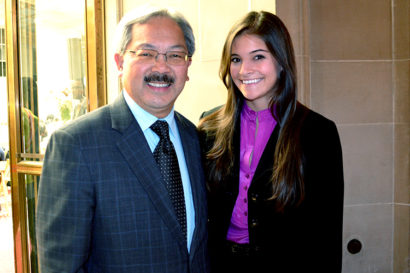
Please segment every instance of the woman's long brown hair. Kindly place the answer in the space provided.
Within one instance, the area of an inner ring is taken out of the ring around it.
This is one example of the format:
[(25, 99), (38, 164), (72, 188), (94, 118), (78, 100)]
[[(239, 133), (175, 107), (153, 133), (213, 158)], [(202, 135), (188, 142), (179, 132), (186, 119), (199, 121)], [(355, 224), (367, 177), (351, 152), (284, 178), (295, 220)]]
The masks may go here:
[(272, 13), (263, 11), (259, 12), (249, 12), (244, 18), (234, 25), (228, 35), (224, 45), (220, 67), (220, 76), (228, 92), (227, 102), (223, 107), (202, 119), (198, 129), (214, 140), (213, 145), (206, 154), (208, 185), (210, 189), (222, 181), (225, 174), (232, 170), (232, 166), (236, 155), (233, 146), (234, 127), (240, 117), (240, 113), (244, 102), (244, 98), (238, 88), (233, 82), (230, 74), (231, 54), (231, 49), (234, 39), (242, 34), (255, 35), (262, 39), (273, 56), (279, 64), (280, 70), (277, 81), (274, 87), (274, 93), (270, 102), (270, 108), (275, 119), (280, 127), (279, 136), (274, 155), (273, 174), (271, 178), (272, 188), (272, 199), (276, 201), (276, 207), (278, 211), (283, 211), (287, 206), (299, 204), (304, 199), (303, 162), (303, 156), (299, 137), (301, 124), (306, 112), (304, 107), (297, 102), (296, 69), (295, 58), (291, 38), (283, 22)]

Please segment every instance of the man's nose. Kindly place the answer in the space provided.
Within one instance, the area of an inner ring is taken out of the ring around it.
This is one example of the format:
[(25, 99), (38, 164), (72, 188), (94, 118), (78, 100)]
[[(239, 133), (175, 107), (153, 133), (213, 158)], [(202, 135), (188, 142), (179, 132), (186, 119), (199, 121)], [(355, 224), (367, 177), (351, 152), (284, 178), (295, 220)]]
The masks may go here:
[(158, 53), (154, 60), (154, 64), (153, 71), (169, 71), (170, 69), (170, 68), (167, 62), (167, 58), (166, 54), (160, 53)]

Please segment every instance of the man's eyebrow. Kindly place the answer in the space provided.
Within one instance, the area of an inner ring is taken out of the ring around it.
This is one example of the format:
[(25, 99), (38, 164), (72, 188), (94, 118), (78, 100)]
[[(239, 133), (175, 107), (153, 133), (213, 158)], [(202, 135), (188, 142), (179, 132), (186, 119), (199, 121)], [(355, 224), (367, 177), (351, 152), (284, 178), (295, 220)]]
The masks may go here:
[(155, 46), (151, 45), (153, 44), (146, 43), (144, 43), (139, 45), (135, 48), (138, 49), (145, 49), (143, 48), (148, 49), (155, 49)]
[[(143, 43), (143, 44), (138, 45), (136, 49), (152, 49), (157, 50), (157, 47), (151, 44), (147, 43)], [(174, 45), (169, 47), (168, 46), (168, 50), (173, 50), (180, 49), (185, 51), (187, 50), (185, 46), (181, 45)]]
[(170, 49), (178, 49), (187, 50), (185, 46), (181, 45), (173, 45), (175, 46), (171, 46)]

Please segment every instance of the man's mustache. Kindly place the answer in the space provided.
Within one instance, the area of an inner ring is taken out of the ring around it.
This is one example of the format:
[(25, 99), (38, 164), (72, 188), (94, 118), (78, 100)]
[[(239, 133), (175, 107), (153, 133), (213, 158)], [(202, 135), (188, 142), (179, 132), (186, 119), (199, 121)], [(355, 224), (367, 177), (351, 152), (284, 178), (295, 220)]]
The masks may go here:
[(144, 81), (148, 83), (151, 82), (162, 82), (170, 84), (174, 83), (175, 79), (171, 76), (166, 74), (157, 73), (153, 73), (144, 77)]

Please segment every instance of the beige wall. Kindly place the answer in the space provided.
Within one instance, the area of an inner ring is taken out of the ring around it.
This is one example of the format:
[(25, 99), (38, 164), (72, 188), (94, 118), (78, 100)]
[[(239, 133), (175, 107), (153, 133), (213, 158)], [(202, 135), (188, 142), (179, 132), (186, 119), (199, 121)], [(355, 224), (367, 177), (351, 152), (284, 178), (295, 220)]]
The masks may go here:
[[(345, 191), (343, 273), (393, 272), (398, 273), (409, 273), (409, 137), (410, 107), (409, 82), (409, 0), (343, 0), (310, 1), (296, 0), (278, 0), (276, 4), (278, 15), (284, 19), (292, 31), (300, 69), (303, 77), (301, 98), (315, 110), (335, 121), (338, 127), (342, 143), (344, 161)], [(359, 239), (362, 244), (362, 250), (354, 255), (347, 251), (347, 244), (352, 239)]]
[[(184, 90), (178, 99), (176, 104), (175, 109), (183, 114), (194, 123), (197, 124), (201, 113), (214, 107), (224, 103), (226, 99), (226, 91), (218, 75), (220, 58), (224, 41), (229, 30), (233, 23), (250, 10), (263, 10), (275, 11), (275, 1), (271, 0), (237, 0), (233, 1), (209, 0), (206, 1), (194, 0), (177, 1), (163, 0), (148, 2), (158, 6), (173, 7), (182, 13), (192, 25), (196, 41), (196, 51), (193, 57), (193, 61), (188, 73), (190, 80), (187, 82)], [(109, 53), (108, 61), (109, 77), (108, 81), (109, 91), (109, 101), (112, 101), (116, 96), (118, 91), (116, 79), (116, 72), (113, 68), (114, 66), (112, 54)], [(140, 5), (148, 3), (144, 0), (122, 0), (124, 13)], [(108, 42), (113, 30), (113, 23), (108, 23)], [(105, 1), (109, 2), (110, 8), (106, 11), (113, 13), (114, 6), (112, 1)], [(112, 49), (111, 44), (108, 49)], [(111, 22), (115, 19), (111, 18)]]

